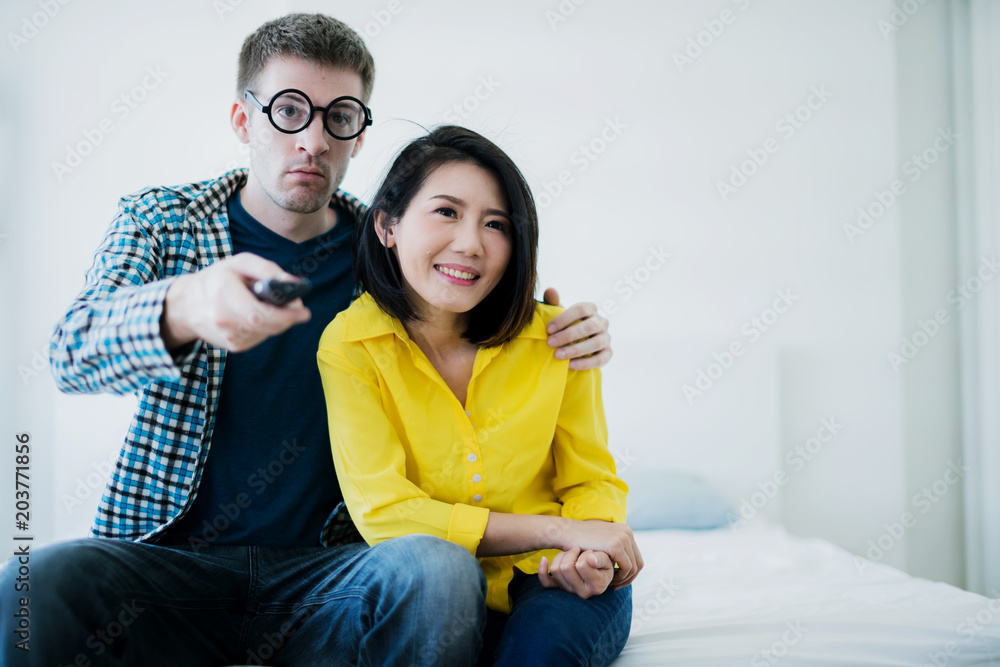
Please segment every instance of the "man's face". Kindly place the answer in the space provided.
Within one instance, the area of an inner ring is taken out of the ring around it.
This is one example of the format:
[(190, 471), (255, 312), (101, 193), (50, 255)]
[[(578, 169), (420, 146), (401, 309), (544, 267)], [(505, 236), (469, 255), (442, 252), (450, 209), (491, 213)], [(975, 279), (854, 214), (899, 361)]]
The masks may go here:
[[(281, 208), (291, 212), (309, 214), (326, 206), (344, 178), (349, 161), (361, 148), (366, 133), (347, 141), (337, 139), (327, 132), (323, 124), (322, 114), (315, 112), (307, 128), (295, 134), (282, 133), (273, 126), (266, 115), (244, 99), (245, 119), (234, 116), (238, 136), (250, 144), (250, 171), (269, 199)], [(362, 99), (362, 81), (358, 74), (349, 70), (332, 68), (295, 57), (291, 58), (273, 58), (265, 67), (251, 92), (266, 107), (277, 92), (291, 88), (304, 92), (315, 106), (325, 107), (336, 98), (347, 95)]]

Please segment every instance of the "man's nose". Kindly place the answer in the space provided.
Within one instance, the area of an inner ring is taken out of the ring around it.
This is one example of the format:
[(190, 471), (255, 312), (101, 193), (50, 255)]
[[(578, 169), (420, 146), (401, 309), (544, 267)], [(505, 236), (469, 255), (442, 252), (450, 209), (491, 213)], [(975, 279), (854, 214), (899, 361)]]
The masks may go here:
[(324, 126), (322, 118), (319, 114), (314, 114), (309, 123), (304, 129), (297, 133), (297, 146), (314, 156), (320, 155), (329, 149), (329, 137)]

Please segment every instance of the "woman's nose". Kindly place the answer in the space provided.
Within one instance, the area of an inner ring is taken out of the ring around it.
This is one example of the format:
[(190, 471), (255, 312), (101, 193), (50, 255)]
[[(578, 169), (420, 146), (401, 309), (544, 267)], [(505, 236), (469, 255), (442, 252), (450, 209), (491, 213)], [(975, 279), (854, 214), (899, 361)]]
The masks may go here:
[(459, 222), (455, 230), (455, 237), (452, 244), (452, 249), (458, 252), (470, 255), (479, 255), (482, 251), (482, 243), (480, 235), (480, 227), (477, 221), (466, 219)]

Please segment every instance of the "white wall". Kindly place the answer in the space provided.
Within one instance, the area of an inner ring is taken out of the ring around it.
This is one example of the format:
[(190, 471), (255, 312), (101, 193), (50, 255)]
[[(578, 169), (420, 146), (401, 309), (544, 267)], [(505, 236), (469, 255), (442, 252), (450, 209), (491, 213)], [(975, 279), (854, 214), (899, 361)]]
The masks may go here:
[[(202, 180), (244, 159), (227, 124), (238, 50), (243, 38), (265, 20), (291, 10), (328, 11), (366, 33), (378, 67), (370, 140), (347, 174), (345, 189), (369, 195), (394, 152), (423, 127), (452, 119), (497, 139), (527, 174), (542, 207), (541, 284), (560, 287), (564, 301), (594, 300), (610, 313), (616, 358), (606, 371), (606, 399), (615, 447), (629, 450), (635, 465), (680, 467), (703, 472), (738, 505), (781, 470), (790, 476), (762, 511), (802, 535), (825, 537), (862, 555), (912, 504), (912, 494), (935, 479), (956, 448), (954, 335), (938, 335), (901, 374), (885, 358), (943, 296), (954, 272), (947, 159), (935, 165), (852, 244), (843, 229), (899, 175), (908, 155), (929, 145), (947, 115), (947, 72), (923, 74), (947, 48), (944, 2), (931, 0), (893, 36), (883, 37), (877, 23), (891, 14), (888, 1), (715, 0), (707, 2), (512, 1), (487, 7), (455, 0), (365, 0), (356, 2), (187, 0), (167, 4), (96, 1), (68, 3), (23, 45), (0, 44), (3, 91), (31, 101), (16, 118), (15, 150), (5, 155), (8, 200), (0, 227), (0, 272), (21, 278), (3, 311), (17, 314), (5, 322), (3, 434), (28, 428), (35, 439), (36, 531), (43, 541), (86, 534), (103, 482), (91, 493), (86, 477), (115, 451), (134, 403), (131, 398), (61, 396), (46, 373), (23, 380), (16, 371), (44, 349), (53, 324), (75, 293), (120, 195), (147, 185)], [(962, 585), (959, 492), (948, 495), (879, 558), (882, 562)], [(704, 394), (689, 401), (681, 389), (736, 340), (747, 348)], [(106, 117), (115, 127), (72, 173), (58, 179), (51, 166)], [(778, 148), (747, 182), (723, 201), (716, 184), (772, 138)], [(785, 452), (807, 441), (830, 416), (845, 426), (799, 471), (785, 461)], [(798, 298), (757, 341), (747, 338), (742, 326), (770, 306), (781, 289)], [(679, 69), (673, 58), (725, 11), (731, 20), (694, 61)], [(142, 82), (148, 67), (168, 74), (126, 118), (111, 104)], [(40, 5), (18, 0), (0, 8), (0, 28), (17, 31)], [(775, 123), (796, 110), (810, 118), (791, 134)], [(645, 273), (652, 247), (672, 254), (663, 268)], [(816, 89), (830, 93), (814, 110), (801, 109)], [(77, 492), (88, 497), (71, 509), (59, 501)], [(580, 150), (590, 143), (599, 154), (591, 161)], [(628, 275), (640, 288), (625, 289)]]

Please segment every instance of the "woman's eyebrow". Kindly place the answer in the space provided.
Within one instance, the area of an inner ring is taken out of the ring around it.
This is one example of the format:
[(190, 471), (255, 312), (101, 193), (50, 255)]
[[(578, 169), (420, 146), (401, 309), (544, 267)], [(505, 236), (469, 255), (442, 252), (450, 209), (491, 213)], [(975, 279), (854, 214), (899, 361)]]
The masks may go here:
[[(450, 195), (440, 194), (431, 197), (430, 199), (443, 199), (460, 206), (466, 206), (466, 202), (459, 198)], [(487, 209), (484, 213), (502, 216), (510, 220), (509, 214), (499, 209)]]

